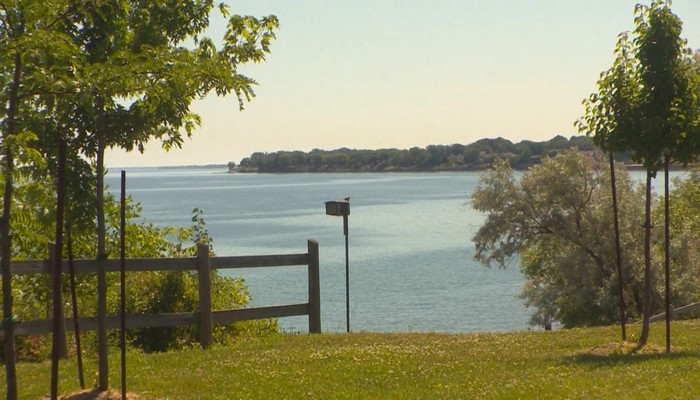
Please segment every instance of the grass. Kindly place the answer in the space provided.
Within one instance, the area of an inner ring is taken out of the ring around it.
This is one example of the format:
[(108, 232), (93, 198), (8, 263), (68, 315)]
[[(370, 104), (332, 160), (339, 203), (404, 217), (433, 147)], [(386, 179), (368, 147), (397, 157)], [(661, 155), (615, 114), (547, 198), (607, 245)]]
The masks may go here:
[[(619, 342), (619, 327), (562, 330), (550, 332), (521, 332), (474, 334), (401, 333), (392, 334), (368, 333), (308, 335), (278, 335), (241, 341), (231, 346), (215, 346), (208, 350), (193, 349), (157, 354), (127, 353), (128, 391), (137, 393), (139, 399), (407, 399), (672, 399), (700, 397), (700, 321), (682, 321), (673, 323), (673, 350), (671, 355), (663, 354), (664, 324), (652, 324), (651, 346), (641, 353), (629, 354), (628, 347)], [(20, 399), (37, 399), (49, 393), (50, 363), (19, 363), (18, 368)], [(59, 386), (61, 394), (78, 391), (76, 367), (74, 361), (61, 361)], [(120, 387), (119, 355), (116, 351), (110, 358), (110, 382), (115, 389)], [(86, 361), (88, 384), (95, 381), (96, 361)], [(5, 398), (5, 390), (2, 384), (0, 395)], [(639, 326), (633, 326), (628, 331), (635, 332)]]

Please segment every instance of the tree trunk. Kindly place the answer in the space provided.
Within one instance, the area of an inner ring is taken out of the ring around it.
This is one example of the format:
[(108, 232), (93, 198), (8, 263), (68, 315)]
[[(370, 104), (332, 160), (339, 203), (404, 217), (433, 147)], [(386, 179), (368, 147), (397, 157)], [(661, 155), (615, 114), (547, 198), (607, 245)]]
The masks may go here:
[(4, 331), (4, 352), (6, 375), (7, 399), (16, 399), (18, 395), (17, 390), (16, 363), (15, 356), (14, 331), (13, 300), (12, 289), (11, 261), (12, 255), (11, 245), (12, 241), (11, 230), (11, 210), (13, 190), (13, 171), (14, 163), (12, 150), (9, 146), (9, 138), (16, 133), (16, 115), (19, 99), (19, 91), (22, 67), (22, 56), (16, 52), (14, 59), (14, 68), (13, 79), (10, 89), (10, 95), (6, 119), (8, 127), (3, 136), (3, 143), (5, 148), (3, 212), (0, 222), (0, 261), (2, 272), (3, 306), (3, 315), (2, 324)]
[(642, 330), (637, 348), (641, 349), (647, 344), (649, 333), (649, 321), (652, 309), (651, 304), (652, 298), (651, 275), (651, 190), (652, 172), (647, 169), (646, 183), (645, 225), (644, 223), (645, 232), (644, 254), (645, 259), (644, 280), (644, 296), (643, 313)]
[(105, 118), (104, 101), (99, 95), (96, 98), (96, 106), (98, 107), (97, 128), (96, 134), (98, 143), (97, 147), (96, 164), (96, 207), (97, 229), (97, 255), (98, 269), (97, 280), (98, 308), (97, 312), (98, 324), (98, 389), (103, 391), (108, 389), (109, 382), (108, 369), (108, 356), (106, 322), (107, 304), (106, 294), (107, 290), (105, 266), (106, 256), (106, 230), (104, 210), (104, 176), (105, 172), (104, 163), (106, 124)]
[(618, 282), (618, 299), (620, 311), (620, 315), (621, 335), (622, 341), (626, 341), (626, 321), (624, 295), (624, 279), (622, 273), (622, 261), (620, 241), (619, 226), (618, 206), (616, 188), (616, 180), (614, 160), (614, 156), (612, 152), (610, 152), (609, 157), (613, 208), (614, 224), (615, 245)]
[(671, 307), (670, 302), (671, 298), (670, 293), (670, 215), (669, 192), (669, 166), (670, 156), (666, 153), (664, 161), (664, 176), (665, 180), (664, 187), (665, 211), (665, 232), (665, 260), (664, 264), (665, 276), (665, 307), (666, 339), (666, 352), (670, 354), (671, 348), (671, 325), (670, 321), (671, 317)]

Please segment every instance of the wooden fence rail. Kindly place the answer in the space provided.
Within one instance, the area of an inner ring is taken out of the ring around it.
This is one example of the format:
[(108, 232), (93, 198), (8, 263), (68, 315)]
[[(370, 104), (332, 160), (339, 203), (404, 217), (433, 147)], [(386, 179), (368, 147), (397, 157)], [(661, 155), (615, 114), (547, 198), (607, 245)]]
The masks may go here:
[[(199, 244), (197, 257), (191, 258), (163, 259), (126, 259), (126, 272), (165, 271), (198, 271), (199, 311), (180, 313), (166, 313), (146, 315), (127, 315), (126, 320), (126, 328), (169, 327), (188, 325), (198, 325), (201, 345), (206, 348), (212, 344), (213, 325), (238, 321), (304, 315), (309, 315), (309, 333), (321, 333), (319, 259), (318, 242), (308, 239), (308, 252), (303, 254), (292, 254), (253, 256), (210, 257), (208, 246)], [(306, 265), (308, 269), (308, 301), (303, 303), (227, 310), (212, 310), (211, 300), (210, 273), (212, 264), (216, 270), (226, 269), (293, 266)], [(49, 260), (14, 261), (11, 268), (13, 275), (38, 274), (51, 274), (53, 263)], [(15, 327), (15, 335), (28, 335), (50, 333), (52, 328), (51, 320), (19, 321)], [(75, 273), (96, 273), (98, 268), (96, 260), (74, 260)], [(97, 330), (97, 317), (79, 318), (81, 330)], [(120, 325), (119, 316), (105, 316), (106, 329), (118, 329)], [(108, 260), (105, 267), (107, 272), (119, 272), (120, 260)], [(73, 330), (73, 324), (63, 324), (66, 330)], [(67, 261), (64, 261), (63, 271), (67, 271)]]

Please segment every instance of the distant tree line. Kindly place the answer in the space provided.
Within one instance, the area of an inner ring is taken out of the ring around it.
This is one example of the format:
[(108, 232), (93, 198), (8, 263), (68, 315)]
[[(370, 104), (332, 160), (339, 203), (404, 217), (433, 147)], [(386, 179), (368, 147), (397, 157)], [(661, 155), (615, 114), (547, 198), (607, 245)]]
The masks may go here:
[[(341, 171), (364, 172), (469, 170), (483, 170), (489, 168), (496, 159), (506, 159), (514, 169), (526, 169), (533, 165), (539, 164), (544, 157), (550, 157), (569, 149), (574, 148), (582, 152), (595, 152), (596, 148), (591, 138), (584, 136), (573, 136), (568, 139), (558, 135), (548, 141), (538, 142), (526, 140), (516, 143), (503, 138), (483, 139), (468, 145), (457, 144), (447, 145), (430, 145), (424, 148), (361, 150), (343, 148), (330, 151), (315, 149), (310, 152), (294, 151), (281, 151), (269, 153), (257, 152), (241, 160), (240, 164), (229, 163), (229, 171), (234, 172), (336, 172)], [(625, 160), (624, 154), (620, 159)]]

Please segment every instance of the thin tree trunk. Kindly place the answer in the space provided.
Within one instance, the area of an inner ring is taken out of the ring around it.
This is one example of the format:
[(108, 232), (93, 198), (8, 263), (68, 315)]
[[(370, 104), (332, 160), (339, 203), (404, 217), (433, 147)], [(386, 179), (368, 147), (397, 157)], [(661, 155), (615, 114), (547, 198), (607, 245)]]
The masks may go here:
[(22, 67), (22, 59), (20, 54), (16, 53), (14, 59), (14, 70), (7, 113), (7, 128), (3, 136), (3, 142), (6, 146), (5, 151), (3, 213), (0, 223), (0, 261), (2, 272), (3, 306), (3, 315), (2, 324), (4, 331), (4, 357), (6, 373), (7, 399), (15, 400), (18, 396), (17, 389), (16, 365), (15, 354), (13, 306), (11, 264), (12, 253), (11, 248), (12, 239), (11, 234), (11, 208), (13, 192), (13, 170), (14, 165), (13, 154), (7, 140), (16, 133), (16, 115), (19, 98), (19, 91)]
[(614, 156), (612, 152), (610, 152), (609, 157), (611, 180), (614, 222), (615, 247), (616, 253), (616, 261), (618, 281), (618, 299), (620, 311), (620, 320), (622, 341), (626, 341), (626, 323), (624, 295), (624, 280), (622, 272), (622, 259), (620, 242), (619, 225), (618, 206), (616, 188), (616, 180), (614, 160)]
[(670, 156), (666, 153), (664, 161), (664, 173), (665, 183), (664, 188), (665, 210), (665, 269), (665, 305), (666, 339), (666, 352), (670, 354), (671, 348), (671, 312), (670, 279), (670, 215), (669, 192), (669, 166)]
[(104, 102), (99, 95), (96, 98), (96, 105), (98, 109), (97, 132), (96, 132), (98, 144), (97, 146), (96, 167), (96, 206), (97, 228), (97, 256), (98, 268), (97, 281), (98, 303), (98, 389), (103, 391), (107, 389), (109, 384), (108, 367), (108, 356), (106, 322), (107, 305), (106, 304), (106, 293), (107, 289), (105, 268), (106, 254), (106, 229), (104, 211), (104, 173), (105, 131), (106, 127), (105, 118)]
[(651, 190), (652, 172), (647, 170), (646, 181), (646, 193), (645, 216), (645, 239), (644, 248), (645, 258), (644, 281), (644, 296), (643, 313), (642, 330), (637, 348), (640, 349), (647, 344), (649, 333), (649, 320), (651, 316), (651, 303), (652, 299), (651, 280)]

